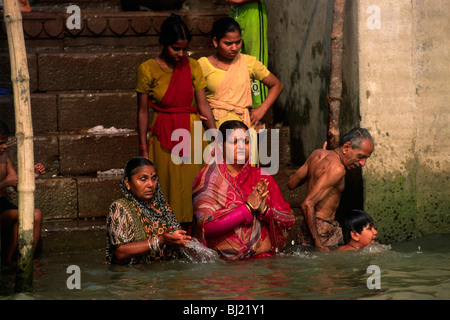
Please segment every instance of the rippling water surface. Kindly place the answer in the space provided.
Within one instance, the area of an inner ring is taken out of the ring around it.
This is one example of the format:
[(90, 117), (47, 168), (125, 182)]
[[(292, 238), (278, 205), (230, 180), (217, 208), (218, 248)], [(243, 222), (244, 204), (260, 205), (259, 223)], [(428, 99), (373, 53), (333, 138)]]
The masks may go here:
[[(104, 265), (104, 251), (96, 251), (85, 253), (61, 254), (43, 257), (37, 260), (34, 267), (34, 289), (33, 293), (7, 296), (3, 298), (56, 299), (176, 299), (218, 299), (222, 300), (235, 299), (283, 300), (300, 299), (450, 299), (450, 234), (430, 236), (419, 240), (401, 242), (388, 245), (373, 245), (359, 252), (301, 252), (289, 245), (287, 252), (274, 257), (239, 261), (227, 261), (211, 259), (204, 263), (193, 262), (189, 259), (145, 265), (126, 266)], [(81, 289), (68, 289), (67, 282), (72, 273), (66, 273), (70, 265), (76, 265), (80, 268), (81, 280)], [(380, 289), (368, 289), (368, 284), (378, 284)], [(370, 265), (379, 269), (379, 277), (371, 270)]]

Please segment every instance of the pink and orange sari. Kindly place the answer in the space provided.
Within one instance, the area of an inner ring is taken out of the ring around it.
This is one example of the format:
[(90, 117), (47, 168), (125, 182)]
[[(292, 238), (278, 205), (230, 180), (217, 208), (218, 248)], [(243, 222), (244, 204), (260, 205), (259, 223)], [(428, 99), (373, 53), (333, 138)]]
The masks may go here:
[[(263, 174), (260, 168), (252, 167), (248, 161), (238, 175), (234, 178), (229, 175), (225, 164), (218, 164), (214, 163), (204, 166), (194, 181), (193, 188), (194, 224), (193, 236), (205, 245), (217, 251), (222, 258), (233, 259), (240, 259), (254, 257), (263, 240), (269, 235), (271, 246), (270, 252), (262, 255), (271, 255), (283, 250), (295, 221), (292, 210), (287, 202), (283, 198), (278, 186), (272, 176)], [(241, 225), (230, 232), (215, 238), (208, 238), (205, 232), (205, 224), (220, 219), (244, 204), (252, 189), (261, 178), (267, 179), (269, 183), (269, 195), (266, 201), (269, 209), (264, 217), (260, 218), (254, 217), (252, 222), (247, 225)]]

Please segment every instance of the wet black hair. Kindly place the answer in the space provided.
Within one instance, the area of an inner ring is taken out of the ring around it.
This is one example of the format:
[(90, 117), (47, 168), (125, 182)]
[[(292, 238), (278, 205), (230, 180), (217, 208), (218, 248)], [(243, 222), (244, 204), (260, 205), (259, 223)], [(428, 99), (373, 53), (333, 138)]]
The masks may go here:
[(371, 216), (367, 212), (360, 210), (353, 209), (348, 211), (344, 213), (341, 220), (339, 221), (341, 226), (345, 244), (348, 244), (351, 239), (351, 232), (353, 231), (360, 234), (366, 226), (373, 226), (373, 220)]
[(160, 36), (159, 40), (160, 44), (164, 46), (168, 46), (174, 44), (180, 40), (187, 40), (189, 43), (191, 40), (191, 35), (187, 26), (181, 18), (180, 16), (172, 13), (170, 17), (169, 17), (162, 23), (160, 32)]
[(8, 127), (5, 122), (4, 122), (0, 120), (0, 134), (3, 135), (9, 135), (10, 133), (10, 131)]
[(240, 34), (242, 34), (241, 29), (239, 23), (234, 20), (233, 18), (229, 17), (223, 17), (214, 22), (211, 33), (211, 37), (216, 38), (218, 42), (219, 41), (226, 35), (226, 33), (232, 32), (239, 31)]
[(372, 143), (373, 145), (373, 139), (371, 135), (367, 129), (358, 127), (351, 130), (343, 136), (339, 145), (342, 146), (347, 142), (351, 143), (352, 148), (356, 148), (359, 149), (364, 140), (369, 139)]
[(222, 123), (219, 128), (219, 132), (221, 133), (221, 137), (223, 138), (223, 142), (224, 142), (228, 139), (227, 132), (230, 134), (230, 130), (241, 129), (245, 130), (243, 131), (248, 131), (249, 127), (242, 122), (243, 121), (234, 120), (230, 120)]
[(156, 169), (155, 165), (149, 160), (143, 157), (135, 157), (131, 159), (126, 163), (124, 171), (125, 171), (125, 177), (127, 177), (131, 181), (132, 177), (137, 171), (140, 167), (149, 165), (154, 167), (156, 171)]

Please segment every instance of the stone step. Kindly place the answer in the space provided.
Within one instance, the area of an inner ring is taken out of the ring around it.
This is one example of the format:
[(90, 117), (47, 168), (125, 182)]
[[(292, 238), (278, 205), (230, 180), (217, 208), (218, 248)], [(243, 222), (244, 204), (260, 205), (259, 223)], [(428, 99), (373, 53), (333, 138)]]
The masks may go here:
[(104, 218), (99, 218), (95, 219), (75, 219), (53, 220), (44, 221), (41, 230), (41, 242), (38, 248), (42, 255), (53, 255), (77, 252), (91, 252), (97, 250), (105, 250), (106, 246), (106, 222)]
[[(63, 175), (61, 176), (94, 174), (98, 171), (104, 171), (116, 168), (123, 168), (124, 164), (131, 158), (138, 155), (138, 137), (136, 131), (128, 133), (108, 134), (72, 134), (42, 135), (34, 137), (34, 159), (35, 163), (41, 163), (46, 167), (48, 172), (45, 176)], [(17, 152), (15, 138), (11, 136), (8, 142), (8, 153), (11, 159), (13, 166), (17, 168)]]
[[(135, 91), (111, 91), (107, 92), (67, 92), (45, 93), (33, 93), (30, 95), (33, 126), (34, 135), (46, 134), (50, 132), (68, 132), (88, 129), (100, 125), (109, 128), (113, 126), (118, 129), (136, 129), (137, 100)], [(14, 104), (13, 95), (0, 95), (0, 119), (6, 123), (13, 135), (15, 133)]]
[[(119, 186), (120, 176), (105, 177), (89, 176), (70, 176), (66, 177), (50, 178), (46, 179), (42, 178), (36, 179), (35, 186), (35, 207), (41, 209), (44, 220), (71, 219), (92, 218), (105, 217), (112, 202), (122, 196)], [(17, 191), (11, 190), (10, 195), (11, 201), (17, 204)]]
[[(35, 184), (35, 207), (41, 209), (45, 220), (72, 219), (97, 218), (105, 217), (112, 202), (122, 196), (119, 186), (120, 176), (114, 176), (106, 177), (91, 175), (93, 176), (72, 176), (48, 178), (37, 178)], [(280, 167), (279, 172), (273, 176), (279, 187), (284, 198), (291, 206), (296, 213), (299, 213), (300, 204), (304, 200), (306, 193), (306, 184), (295, 190), (288, 190), (287, 185), (290, 175), (294, 173), (297, 168), (291, 167)], [(17, 204), (17, 191), (11, 190), (10, 195), (12, 202)]]
[[(139, 65), (149, 59), (157, 56), (160, 52), (159, 45), (155, 45), (145, 50), (141, 49), (127, 52), (119, 51), (75, 52), (53, 52), (27, 53), (30, 79), (30, 92), (81, 91), (99, 91), (104, 90), (129, 91), (134, 90), (136, 83), (136, 75)], [(0, 56), (0, 67), (2, 71), (0, 75), (0, 87), (12, 91), (10, 66), (8, 53), (2, 52)], [(197, 59), (211, 54), (212, 50), (208, 48), (194, 48), (188, 52), (188, 56)]]
[[(34, 162), (43, 164), (47, 169), (46, 177), (57, 176), (80, 175), (85, 175), (94, 174), (98, 171), (104, 171), (116, 168), (123, 168), (124, 164), (131, 158), (138, 155), (138, 136), (136, 130), (125, 133), (107, 134), (94, 134), (90, 133), (78, 134), (43, 134), (34, 136)], [(272, 152), (271, 140), (272, 129), (267, 130), (268, 134), (268, 153), (274, 152), (278, 153), (278, 163), (272, 162), (264, 166), (270, 166), (273, 170), (291, 165), (291, 155), (289, 145), (289, 127), (281, 127), (279, 131), (277, 144)], [(8, 153), (11, 159), (13, 166), (17, 168), (17, 151), (16, 138), (12, 135), (8, 140)], [(276, 156), (269, 154), (269, 160), (276, 161)], [(274, 173), (266, 168), (272, 175)]]

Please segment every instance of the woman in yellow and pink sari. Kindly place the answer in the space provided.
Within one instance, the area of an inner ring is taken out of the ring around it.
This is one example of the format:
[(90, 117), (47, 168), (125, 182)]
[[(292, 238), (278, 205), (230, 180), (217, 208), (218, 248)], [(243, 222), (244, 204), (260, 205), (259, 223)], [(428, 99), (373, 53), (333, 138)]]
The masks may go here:
[[(216, 122), (216, 127), (219, 128), (222, 123), (229, 120), (238, 120), (244, 122), (247, 127), (258, 130), (257, 125), (279, 96), (283, 89), (282, 83), (258, 60), (252, 56), (239, 53), (242, 46), (241, 31), (239, 24), (233, 19), (229, 17), (225, 17), (214, 22), (212, 30), (212, 40), (217, 52), (213, 55), (200, 58), (198, 61), (203, 71), (207, 84), (205, 92)], [(252, 93), (251, 83), (254, 79), (260, 81), (269, 88), (267, 97), (259, 107), (252, 109)], [(257, 155), (255, 143), (251, 147), (253, 157)], [(256, 141), (256, 136), (252, 136), (252, 141)], [(254, 158), (250, 161), (255, 164)]]
[[(269, 256), (283, 250), (295, 221), (293, 213), (289, 205), (284, 199), (276, 182), (269, 174), (258, 168), (251, 166), (249, 162), (249, 144), (248, 127), (241, 121), (234, 120), (225, 122), (220, 126), (219, 133), (219, 146), (216, 150), (216, 160), (207, 163), (194, 180), (193, 189), (194, 221), (193, 236), (208, 247), (217, 251), (221, 257), (228, 259), (238, 259)], [(222, 146), (220, 142), (220, 137), (224, 138)]]

